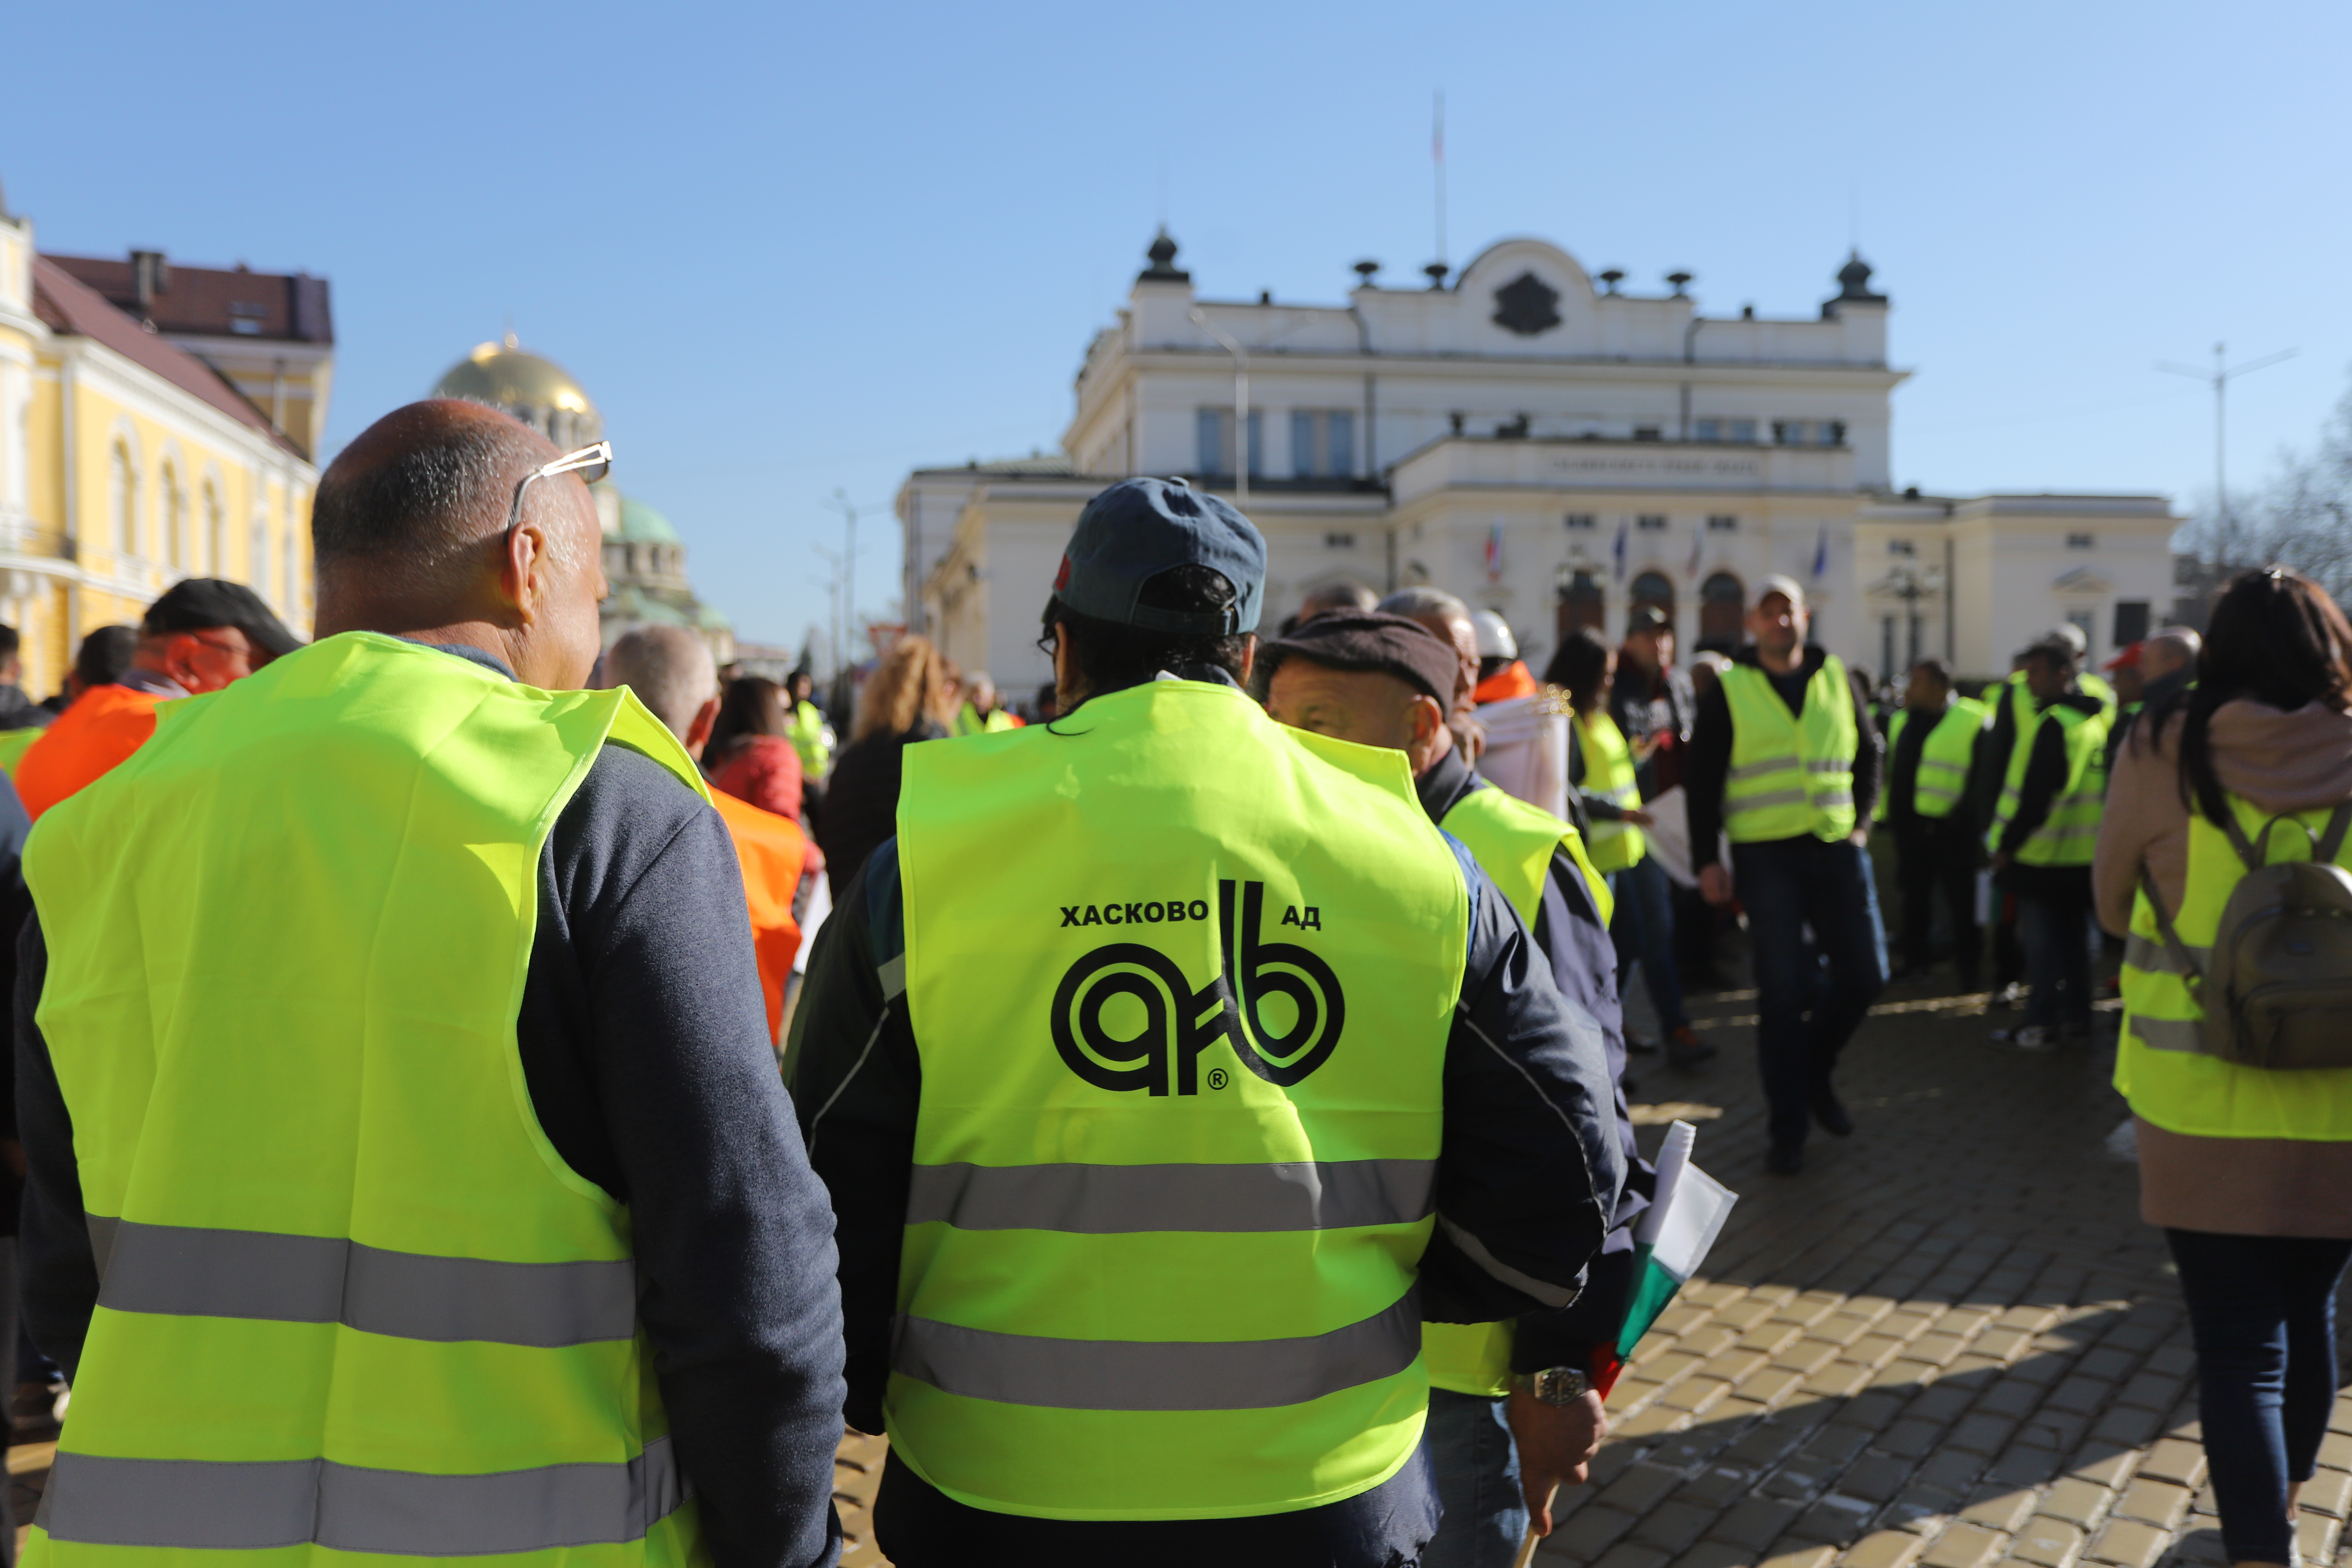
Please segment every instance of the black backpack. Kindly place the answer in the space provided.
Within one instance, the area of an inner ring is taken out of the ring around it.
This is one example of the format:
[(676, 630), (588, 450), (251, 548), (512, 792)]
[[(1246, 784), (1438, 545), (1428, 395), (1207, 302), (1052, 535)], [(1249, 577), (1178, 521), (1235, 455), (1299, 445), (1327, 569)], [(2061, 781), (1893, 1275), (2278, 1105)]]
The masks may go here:
[[(2245, 871), (2223, 905), (2208, 965), (2201, 969), (2179, 938), (2144, 864), (2140, 879), (2167, 947), (2200, 1010), (2200, 1049), (2240, 1065), (2275, 1070), (2308, 1070), (2352, 1068), (2352, 872), (2335, 863), (2352, 825), (2352, 801), (2338, 805), (2317, 835), (2291, 814), (2271, 818), (2250, 842), (2232, 814), (2222, 826)], [(2311, 858), (2265, 865), (2269, 834), (2283, 822), (2294, 825), (2311, 838)]]

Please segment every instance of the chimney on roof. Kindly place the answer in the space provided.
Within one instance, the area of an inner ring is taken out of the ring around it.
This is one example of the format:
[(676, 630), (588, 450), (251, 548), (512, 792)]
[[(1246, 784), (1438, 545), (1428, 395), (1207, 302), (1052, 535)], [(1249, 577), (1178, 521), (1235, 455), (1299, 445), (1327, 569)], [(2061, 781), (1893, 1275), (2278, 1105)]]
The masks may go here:
[(134, 249), (130, 253), (132, 273), (133, 291), (138, 312), (142, 319), (152, 318), (154, 297), (170, 289), (170, 268), (164, 251)]

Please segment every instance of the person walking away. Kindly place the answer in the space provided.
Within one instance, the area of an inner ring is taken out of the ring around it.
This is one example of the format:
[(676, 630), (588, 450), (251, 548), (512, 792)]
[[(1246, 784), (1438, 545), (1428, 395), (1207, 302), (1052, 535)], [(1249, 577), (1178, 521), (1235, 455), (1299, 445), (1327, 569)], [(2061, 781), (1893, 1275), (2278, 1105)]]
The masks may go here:
[(129, 626), (110, 626), (97, 628), (85, 636), (60, 691), (43, 700), (41, 706), (55, 717), (89, 688), (118, 682), (129, 668), (138, 648), (139, 628)]
[(24, 753), (12, 775), (26, 810), (37, 822), (48, 808), (85, 787), (137, 751), (155, 731), (155, 708), (163, 701), (221, 689), (302, 645), (257, 595), (243, 584), (217, 579), (184, 579), (155, 600), (145, 614), (133, 658), (114, 683), (89, 687)]
[(836, 908), (843, 902), (849, 884), (872, 850), (896, 832), (904, 752), (908, 745), (947, 736), (950, 695), (945, 665), (933, 644), (919, 635), (900, 637), (868, 677), (858, 700), (856, 723), (851, 743), (837, 758), (829, 781), (817, 839), (824, 853), (831, 895)]
[(1423, 811), (1465, 846), (1528, 926), (1561, 994), (1600, 1023), (1607, 1047), (1618, 1139), (1629, 1175), (1610, 1230), (1578, 1301), (1559, 1312), (1528, 1314), (1511, 1322), (1423, 1324), (1423, 1346), (1431, 1383), (1428, 1443), (1443, 1513), (1437, 1534), (1421, 1557), (1422, 1568), (1507, 1568), (1558, 1464), (1541, 1457), (1583, 1441), (1586, 1423), (1605, 1433), (1605, 1421), (1589, 1379), (1599, 1354), (1612, 1349), (1633, 1279), (1633, 1227), (1651, 1196), (1654, 1173), (1639, 1157), (1625, 1094), (1614, 953), (1608, 938), (1609, 896), (1573, 826), (1508, 795), (1469, 771), (1443, 723), (1453, 652), (1419, 625), (1398, 617), (1359, 615), (1326, 616), (1265, 647), (1259, 667), (1276, 721), (1331, 737), (1404, 752)]
[(984, 671), (976, 671), (966, 677), (961, 686), (966, 697), (958, 711), (953, 729), (954, 735), (995, 732), (1023, 727), (1023, 721), (1000, 705), (997, 689), (992, 677)]
[(37, 912), (22, 941), (16, 1021), (27, 1321), (76, 1385), (28, 1561), (200, 1548), (244, 1563), (283, 1548), (365, 1552), (384, 1564), (530, 1552), (582, 1563), (710, 1562), (717, 1568), (833, 1564), (841, 1544), (831, 1493), (843, 1384), (829, 1217), (768, 1048), (734, 854), (683, 750), (626, 692), (577, 692), (598, 655), (599, 522), (581, 472), (609, 447), (564, 457), (509, 416), (470, 403), (428, 402), (396, 410), (357, 437), (320, 479), (312, 512), (320, 640), (226, 689), (187, 700), (138, 754), (42, 819), (25, 862)]
[(1480, 610), (1472, 616), (1475, 647), (1479, 658), (1478, 679), (1472, 695), (1477, 706), (1535, 696), (1540, 689), (1521, 658), (1516, 638), (1502, 616), (1492, 610)]
[(2055, 1049), (2062, 1037), (2088, 1040), (2091, 1029), (2091, 868), (2105, 786), (2106, 710), (2099, 698), (2080, 689), (2073, 644), (2053, 637), (2027, 650), (2025, 683), (2038, 710), (2034, 727), (2023, 732), (2017, 785), (2002, 792), (1985, 837), (1996, 879), (2019, 903), (2019, 933), (2024, 951), (2029, 994), (2021, 1026), (1994, 1031), (1994, 1043), (2034, 1052)]
[[(2143, 1220), (2164, 1228), (2189, 1310), (2198, 1360), (2200, 1425), (2227, 1555), (2236, 1564), (2294, 1562), (2298, 1491), (2313, 1476), (2340, 1384), (2333, 1304), (2352, 1246), (2352, 1058), (2327, 1068), (2278, 1071), (2215, 1052), (2203, 1031), (2206, 1007), (2228, 1005), (2209, 979), (2231, 895), (2253, 865), (2329, 857), (2351, 864), (2345, 828), (2352, 805), (2352, 628), (2326, 594), (2301, 574), (2276, 568), (2240, 575), (2216, 603), (2190, 689), (2177, 689), (2144, 710), (2119, 757), (2100, 829), (2094, 870), (2100, 921), (2126, 939), (2124, 1022), (2114, 1078), (2135, 1116)], [(2347, 977), (2335, 966), (2312, 978), (2340, 987)]]
[(717, 714), (703, 757), (705, 772), (712, 786), (772, 814), (800, 822), (804, 820), (807, 784), (800, 753), (788, 734), (791, 727), (784, 688), (761, 677), (741, 676), (722, 684)]
[[(1265, 542), (1232, 506), (1171, 480), (1119, 482), (1083, 510), (1045, 613), (1065, 715), (1052, 725), (908, 750), (898, 837), (874, 851), (817, 946), (788, 1057), (815, 1165), (835, 1194), (850, 1335), (850, 1421), (892, 1439), (875, 1510), (877, 1544), (901, 1568), (989, 1562), (1360, 1568), (1416, 1560), (1437, 1522), (1427, 1454), (1421, 1321), (1486, 1322), (1565, 1305), (1608, 1228), (1622, 1171), (1601, 1025), (1561, 995), (1507, 896), (1427, 818), (1400, 757), (1280, 726), (1246, 697), (1264, 581)], [(1590, 1440), (1542, 1458), (1566, 1479), (1581, 1473)]]
[(53, 721), (56, 716), (32, 700), (22, 689), (21, 637), (15, 627), (0, 624), (0, 732), (45, 728)]
[(804, 668), (793, 670), (786, 682), (791, 721), (785, 732), (801, 758), (804, 778), (814, 783), (826, 777), (836, 741), (833, 727), (813, 700), (814, 679), (810, 671)]
[(1895, 833), (1897, 885), (1902, 898), (1901, 944), (1906, 976), (1925, 976), (1933, 965), (1933, 920), (1937, 899), (1942, 899), (1952, 937), (1959, 992), (1978, 991), (1981, 977), (1981, 937), (1975, 913), (1979, 832), (1968, 807), (1976, 752), (1990, 717), (1983, 704), (1956, 694), (1948, 667), (1938, 658), (1921, 659), (1909, 673), (1905, 705), (1894, 717), (1888, 737), (1887, 781), (1878, 798), (1875, 816)]
[(1581, 628), (1565, 639), (1547, 669), (1547, 681), (1566, 692), (1572, 711), (1570, 775), (1592, 824), (1590, 837), (1594, 866), (1608, 875), (1616, 901), (1610, 928), (1615, 943), (1617, 981), (1622, 993), (1637, 961), (1643, 973), (1670, 1067), (1678, 1071), (1692, 1071), (1717, 1055), (1716, 1047), (1698, 1037), (1689, 1023), (1675, 958), (1671, 890), (1663, 870), (1649, 854), (1643, 830), (1653, 820), (1641, 805), (1633, 752), (1611, 714), (1609, 696), (1615, 668), (1614, 652), (1590, 628)]
[[(1281, 624), (1280, 635), (1286, 636), (1296, 628), (1318, 616), (1337, 611), (1370, 612), (1381, 597), (1368, 585), (1351, 576), (1344, 575), (1307, 591), (1301, 599), (1298, 610)], [(1041, 718), (1050, 716), (1042, 706), (1039, 710)]]
[[(709, 796), (732, 841), (742, 882), (771, 1042), (780, 1047), (789, 982), (803, 936), (796, 908), (810, 858), (810, 845), (795, 822), (714, 788)], [(688, 756), (700, 763), (721, 710), (716, 667), (706, 643), (685, 627), (656, 624), (635, 627), (618, 638), (604, 658), (604, 677), (608, 687), (626, 687), (681, 743)]]
[[(1687, 770), (1694, 856), (1705, 898), (1720, 908), (1737, 895), (1747, 910), (1759, 997), (1759, 1064), (1770, 1110), (1767, 1171), (1798, 1173), (1810, 1122), (1836, 1137), (1849, 1136), (1853, 1125), (1833, 1089), (1835, 1062), (1885, 984), (1885, 942), (1865, 844), (1879, 783), (1881, 751), (1864, 692), (1835, 657), (1806, 642), (1810, 616), (1801, 585), (1777, 574), (1761, 579), (1746, 623), (1752, 641), (1722, 673), (1717, 689), (1700, 700)], [(1717, 832), (1731, 841), (1732, 866), (1720, 864)]]

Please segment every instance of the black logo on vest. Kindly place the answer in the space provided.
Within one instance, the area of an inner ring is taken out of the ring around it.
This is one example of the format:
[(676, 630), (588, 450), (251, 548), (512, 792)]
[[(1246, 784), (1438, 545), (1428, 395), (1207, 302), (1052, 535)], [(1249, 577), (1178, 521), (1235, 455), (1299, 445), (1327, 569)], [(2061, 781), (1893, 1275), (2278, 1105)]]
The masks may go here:
[[(1328, 1060), (1343, 1032), (1344, 994), (1328, 963), (1302, 946), (1260, 941), (1265, 884), (1255, 881), (1240, 884), (1240, 909), (1236, 919), (1236, 883), (1219, 883), (1218, 917), (1220, 973), (1196, 991), (1175, 963), (1158, 950), (1132, 942), (1098, 946), (1074, 963), (1058, 984), (1050, 1014), (1055, 1045), (1067, 1067), (1088, 1083), (1113, 1091), (1146, 1090), (1153, 1097), (1198, 1093), (1200, 1054), (1221, 1038), (1229, 1043), (1242, 1065), (1268, 1083), (1286, 1088), (1303, 1080)], [(1128, 1038), (1117, 1037), (1105, 1024), (1104, 1008), (1119, 996), (1140, 1004), (1143, 1027)], [(1268, 1026), (1263, 1005), (1276, 995), (1289, 1003), (1294, 1016), (1279, 1031)]]

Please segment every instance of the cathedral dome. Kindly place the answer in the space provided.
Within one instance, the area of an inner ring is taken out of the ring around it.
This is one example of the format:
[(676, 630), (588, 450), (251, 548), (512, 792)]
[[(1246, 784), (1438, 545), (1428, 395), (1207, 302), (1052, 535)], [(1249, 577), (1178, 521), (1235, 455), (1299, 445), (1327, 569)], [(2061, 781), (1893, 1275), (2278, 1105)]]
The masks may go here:
[(561, 449), (568, 451), (603, 438), (602, 414), (577, 382), (561, 367), (540, 355), (522, 350), (511, 332), (500, 342), (483, 342), (445, 374), (433, 389), (433, 396), (467, 400), (498, 407), (540, 431)]
[(651, 544), (678, 544), (683, 542), (674, 527), (660, 511), (641, 501), (625, 496), (621, 500), (616, 538), (623, 542)]

